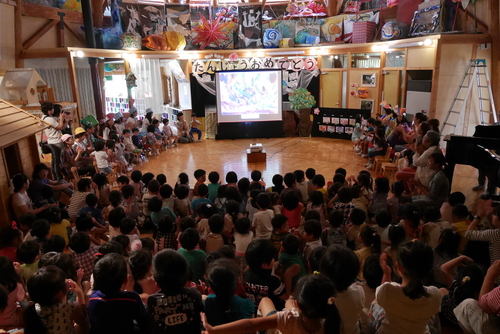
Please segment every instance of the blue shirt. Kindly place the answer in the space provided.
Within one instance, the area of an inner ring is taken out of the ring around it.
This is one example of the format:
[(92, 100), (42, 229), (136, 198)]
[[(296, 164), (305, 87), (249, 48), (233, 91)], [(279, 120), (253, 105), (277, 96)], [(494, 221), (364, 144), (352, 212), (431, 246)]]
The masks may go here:
[(213, 326), (215, 326), (243, 319), (247, 319), (252, 318), (255, 312), (255, 307), (253, 302), (249, 299), (245, 299), (238, 296), (234, 296), (230, 303), (229, 308), (226, 309), (218, 302), (215, 294), (211, 294), (206, 297), (205, 304), (205, 312), (209, 323)]

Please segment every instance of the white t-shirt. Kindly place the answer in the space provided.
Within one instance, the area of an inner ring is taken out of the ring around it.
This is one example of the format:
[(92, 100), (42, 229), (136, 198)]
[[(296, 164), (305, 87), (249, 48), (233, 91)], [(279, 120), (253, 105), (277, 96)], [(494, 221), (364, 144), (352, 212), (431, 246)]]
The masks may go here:
[(252, 225), (255, 229), (256, 234), (256, 238), (269, 239), (271, 238), (272, 230), (273, 230), (271, 221), (274, 217), (274, 213), (272, 210), (268, 209), (264, 211), (260, 211), (256, 212), (253, 216), (253, 220)]
[(47, 137), (47, 143), (50, 144), (57, 144), (62, 142), (61, 139), (62, 134), (60, 130), (56, 130), (56, 126), (57, 128), (59, 126), (59, 122), (54, 117), (48, 116), (43, 116), (42, 120), (51, 125), (50, 126), (50, 127), (44, 130)]
[(286, 334), (301, 334), (305, 333), (318, 334), (324, 334), (324, 323), (320, 327), (318, 331), (312, 333), (307, 331), (302, 325), (302, 319), (298, 310), (294, 308), (295, 309), (283, 309), (283, 311), (277, 312), (277, 328), (281, 333)]
[(376, 334), (387, 333), (396, 333), (415, 334), (430, 333), (427, 325), (431, 317), (440, 311), (441, 297), (439, 290), (433, 286), (425, 287), (430, 297), (423, 297), (413, 300), (405, 295), (400, 284), (393, 282), (387, 282), (376, 288), (376, 298), (379, 305), (385, 309), (385, 318)]
[(353, 283), (344, 292), (339, 292), (335, 298), (335, 303), (339, 311), (340, 317), (342, 319), (340, 331), (341, 334), (356, 334), (360, 333), (358, 321), (362, 320), (362, 313), (365, 300), (365, 295), (363, 289), (359, 284)]
[(12, 205), (16, 218), (19, 218), (23, 213), (20, 208), (21, 206), (26, 205), (27, 205), (28, 209), (33, 209), (33, 204), (30, 198), (26, 192), (22, 193), (21, 192), (17, 192), (12, 195)]
[(248, 231), (250, 232), (244, 235), (240, 234), (236, 231), (233, 236), (234, 238), (235, 249), (237, 253), (239, 253), (244, 254), (249, 244), (253, 239), (254, 235), (252, 231)]
[(90, 155), (95, 157), (98, 169), (99, 168), (105, 168), (109, 167), (108, 156), (106, 152), (104, 151), (95, 151), (90, 154)]

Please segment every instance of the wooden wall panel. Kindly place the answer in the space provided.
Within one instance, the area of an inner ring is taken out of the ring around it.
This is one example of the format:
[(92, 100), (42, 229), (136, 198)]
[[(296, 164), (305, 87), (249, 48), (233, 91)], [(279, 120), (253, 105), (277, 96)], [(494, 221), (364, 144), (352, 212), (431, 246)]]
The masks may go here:
[(435, 63), (435, 57), (436, 47), (431, 47), (427, 48), (425, 47), (421, 47), (417, 48), (409, 48), (407, 58), (407, 69), (416, 68), (414, 69), (423, 68), (433, 68)]

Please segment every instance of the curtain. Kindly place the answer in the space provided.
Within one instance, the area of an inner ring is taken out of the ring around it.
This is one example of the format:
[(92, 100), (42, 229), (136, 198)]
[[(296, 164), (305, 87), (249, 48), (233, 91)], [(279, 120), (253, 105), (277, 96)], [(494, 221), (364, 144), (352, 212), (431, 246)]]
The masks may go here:
[[(69, 74), (69, 70), (66, 68), (35, 68), (40, 75), (48, 85), (54, 89), (56, 101), (68, 101), (73, 102), (75, 101), (72, 95), (71, 84)], [(95, 108), (90, 68), (76, 68), (76, 73), (78, 89), (80, 99), (80, 103), (79, 107), (82, 118), (91, 114), (95, 116)]]
[(134, 90), (135, 92), (135, 100), (134, 105), (137, 109), (139, 114), (145, 114), (146, 108), (151, 108), (155, 114), (163, 113), (163, 94), (159, 59), (134, 59), (130, 64), (132, 72), (134, 73), (137, 79), (137, 86)]

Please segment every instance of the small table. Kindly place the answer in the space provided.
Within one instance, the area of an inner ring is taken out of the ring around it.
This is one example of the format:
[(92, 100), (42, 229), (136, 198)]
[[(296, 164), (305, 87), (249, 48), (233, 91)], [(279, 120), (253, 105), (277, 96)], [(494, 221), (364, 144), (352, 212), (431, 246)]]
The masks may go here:
[(247, 155), (247, 163), (253, 163), (262, 162), (266, 162), (266, 158), (267, 156), (265, 150), (264, 150), (261, 152), (251, 152), (251, 150), (250, 149), (246, 149)]

